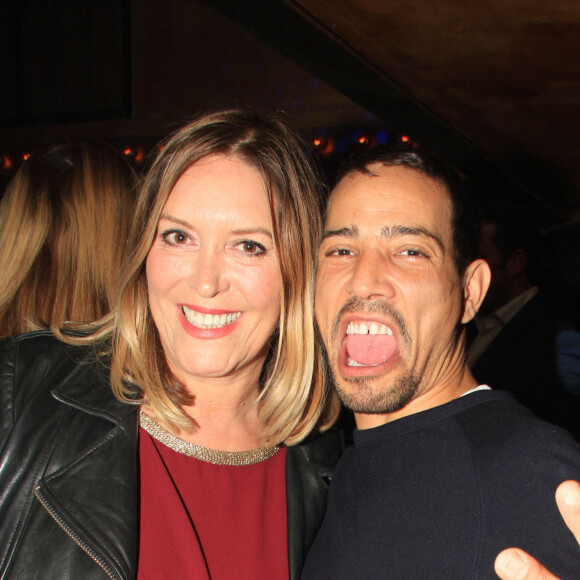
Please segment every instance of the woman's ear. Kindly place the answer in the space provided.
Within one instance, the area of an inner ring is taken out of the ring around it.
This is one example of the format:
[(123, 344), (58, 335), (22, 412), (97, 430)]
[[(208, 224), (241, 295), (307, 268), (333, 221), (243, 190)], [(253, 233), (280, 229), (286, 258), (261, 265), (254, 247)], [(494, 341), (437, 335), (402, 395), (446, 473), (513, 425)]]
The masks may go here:
[(464, 274), (463, 281), (464, 308), (461, 322), (465, 324), (472, 320), (479, 309), (488, 290), (491, 278), (491, 271), (486, 261), (478, 259), (469, 264)]

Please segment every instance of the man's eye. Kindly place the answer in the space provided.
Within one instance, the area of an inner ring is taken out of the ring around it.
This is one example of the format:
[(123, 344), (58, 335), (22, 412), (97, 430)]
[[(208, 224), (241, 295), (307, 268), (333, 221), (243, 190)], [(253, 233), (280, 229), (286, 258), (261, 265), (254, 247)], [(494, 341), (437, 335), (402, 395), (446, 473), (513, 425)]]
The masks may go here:
[(326, 255), (329, 256), (339, 256), (337, 257), (349, 256), (353, 255), (352, 251), (344, 248), (339, 248), (337, 249), (333, 249), (327, 252)]
[(420, 250), (414, 248), (410, 248), (400, 252), (400, 255), (412, 257), (417, 257), (426, 256), (426, 254)]
[(188, 236), (185, 232), (178, 230), (172, 230), (161, 233), (162, 240), (170, 245), (182, 245), (188, 242)]

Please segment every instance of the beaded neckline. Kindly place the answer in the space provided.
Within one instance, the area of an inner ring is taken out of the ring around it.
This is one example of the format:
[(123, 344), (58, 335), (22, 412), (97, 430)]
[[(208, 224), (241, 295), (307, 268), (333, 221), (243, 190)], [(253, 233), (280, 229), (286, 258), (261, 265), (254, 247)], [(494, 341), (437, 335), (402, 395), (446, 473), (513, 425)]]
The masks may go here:
[(238, 452), (232, 452), (210, 449), (183, 440), (172, 434), (157, 423), (140, 410), (140, 426), (150, 435), (158, 441), (177, 452), (215, 465), (240, 466), (252, 465), (263, 461), (272, 457), (280, 448), (279, 446), (270, 447)]

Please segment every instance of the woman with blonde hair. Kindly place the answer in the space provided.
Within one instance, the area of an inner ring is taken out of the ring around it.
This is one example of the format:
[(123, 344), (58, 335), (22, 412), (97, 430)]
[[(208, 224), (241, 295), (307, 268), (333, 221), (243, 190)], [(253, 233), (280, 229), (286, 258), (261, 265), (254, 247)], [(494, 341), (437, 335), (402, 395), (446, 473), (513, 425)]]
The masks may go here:
[(199, 578), (299, 578), (302, 564), (324, 514), (329, 480), (343, 445), (336, 430), (326, 430), (338, 414), (338, 403), (324, 376), (323, 361), (315, 336), (313, 313), (314, 262), (321, 226), (319, 181), (301, 142), (285, 123), (271, 116), (235, 110), (204, 115), (182, 128), (166, 141), (144, 180), (135, 212), (115, 308), (90, 335), (58, 341), (47, 330), (0, 342), (0, 392), (3, 396), (0, 467), (0, 576), (10, 578), (32, 576), (41, 569), (47, 577), (70, 578)]
[(99, 319), (111, 310), (116, 282), (133, 212), (136, 174), (123, 157), (107, 145), (96, 142), (79, 142), (50, 147), (32, 154), (23, 164), (9, 184), (0, 204), (0, 337), (39, 329), (64, 326), (68, 322), (86, 323)]

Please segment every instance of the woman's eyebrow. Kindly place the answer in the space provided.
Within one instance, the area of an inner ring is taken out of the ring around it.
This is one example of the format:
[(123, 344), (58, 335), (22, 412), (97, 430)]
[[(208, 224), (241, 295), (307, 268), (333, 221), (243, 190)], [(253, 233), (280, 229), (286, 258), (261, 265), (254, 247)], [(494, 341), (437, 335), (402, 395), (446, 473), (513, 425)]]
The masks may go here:
[(245, 228), (233, 230), (232, 233), (236, 235), (241, 235), (262, 234), (267, 236), (273, 238), (272, 232), (265, 228), (261, 227), (251, 227), (249, 228)]
[(174, 223), (179, 224), (185, 227), (191, 228), (192, 227), (190, 223), (177, 217), (170, 214), (166, 214), (164, 213), (160, 215), (159, 221), (163, 220), (170, 221)]
[[(272, 233), (267, 229), (260, 226), (256, 226), (258, 227), (240, 228), (232, 231), (232, 234), (237, 235), (241, 235), (262, 234), (267, 236), (273, 238)], [(187, 228), (193, 228), (193, 226), (187, 221), (172, 215), (163, 213), (165, 214), (161, 214), (159, 221), (164, 220), (169, 221), (173, 223), (181, 225)]]

